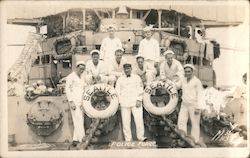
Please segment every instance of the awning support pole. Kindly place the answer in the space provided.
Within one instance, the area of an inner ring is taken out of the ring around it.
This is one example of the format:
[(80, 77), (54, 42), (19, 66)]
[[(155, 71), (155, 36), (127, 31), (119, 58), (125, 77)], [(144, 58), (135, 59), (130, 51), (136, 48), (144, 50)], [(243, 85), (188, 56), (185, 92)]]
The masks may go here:
[(158, 10), (158, 27), (161, 28), (161, 20), (162, 10)]

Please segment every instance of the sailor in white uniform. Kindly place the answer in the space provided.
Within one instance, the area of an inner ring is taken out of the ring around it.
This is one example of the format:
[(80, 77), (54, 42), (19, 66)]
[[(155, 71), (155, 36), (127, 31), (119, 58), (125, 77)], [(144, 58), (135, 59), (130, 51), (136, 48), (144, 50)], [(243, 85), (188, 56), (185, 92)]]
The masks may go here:
[(84, 126), (84, 118), (82, 101), (82, 97), (84, 90), (84, 89), (87, 84), (84, 77), (85, 65), (84, 61), (78, 61), (76, 64), (76, 70), (67, 76), (66, 81), (66, 85), (65, 90), (66, 88), (66, 94), (69, 104), (72, 117), (73, 121), (74, 128), (73, 137), (73, 141), (72, 145), (76, 147), (77, 143), (81, 142), (85, 135)]
[(92, 59), (88, 61), (87, 61), (86, 65), (87, 79), (88, 84), (93, 85), (93, 84), (102, 83), (108, 83), (109, 79), (108, 74), (108, 70), (106, 65), (103, 61), (99, 60), (100, 52), (99, 50), (92, 50), (90, 53)]
[(122, 44), (119, 38), (117, 37), (115, 37), (115, 33), (116, 29), (115, 26), (111, 25), (108, 28), (109, 36), (103, 39), (100, 50), (100, 58), (102, 61), (103, 59), (105, 63), (109, 63), (108, 62), (113, 60), (115, 56), (115, 51), (117, 48), (121, 48), (122, 46)]
[(118, 78), (124, 74), (123, 69), (123, 65), (126, 60), (123, 57), (123, 55), (124, 49), (120, 47), (121, 48), (117, 48), (115, 52), (115, 59), (113, 59), (110, 63), (106, 63), (108, 64), (109, 72), (108, 71), (109, 75), (111, 81), (111, 84), (114, 85)]
[(202, 100), (203, 89), (201, 81), (195, 76), (194, 75), (194, 66), (190, 64), (186, 64), (185, 66), (184, 64), (185, 77), (183, 78), (176, 84), (177, 88), (181, 88), (182, 90), (182, 102), (178, 118), (178, 128), (186, 132), (187, 134), (187, 122), (189, 117), (192, 125), (191, 130), (191, 137), (192, 135), (197, 143), (199, 141), (200, 133), (200, 118), (201, 110), (203, 109), (202, 104)]
[(134, 68), (133, 70), (133, 74), (134, 73), (141, 77), (144, 87), (145, 86), (149, 84), (153, 81), (154, 81), (156, 77), (156, 73), (157, 73), (155, 69), (152, 70), (148, 64), (144, 62), (144, 57), (141, 55), (137, 55), (136, 58), (136, 63), (137, 63)]
[(143, 29), (145, 36), (145, 38), (141, 41), (140, 41), (138, 54), (143, 56), (144, 58), (145, 63), (149, 66), (152, 71), (153, 71), (159, 67), (160, 54), (160, 50), (159, 43), (157, 40), (152, 37), (152, 32), (151, 27), (148, 26)]
[(139, 76), (135, 74), (131, 74), (132, 68), (132, 64), (127, 62), (123, 65), (125, 75), (121, 76), (117, 81), (116, 86), (116, 92), (117, 92), (121, 108), (122, 123), (123, 127), (123, 132), (125, 140), (126, 141), (132, 141), (131, 126), (131, 113), (133, 114), (134, 120), (135, 121), (137, 138), (140, 141), (144, 141), (147, 139), (144, 137), (144, 133), (143, 112), (142, 102), (143, 92), (143, 87), (142, 82)]
[(171, 50), (166, 50), (168, 51), (164, 52), (165, 58), (166, 60), (161, 63), (160, 68), (160, 78), (161, 80), (165, 80), (169, 79), (169, 80), (177, 82), (180, 78), (184, 77), (184, 70), (182, 64), (177, 60), (173, 58), (174, 56), (174, 52)]

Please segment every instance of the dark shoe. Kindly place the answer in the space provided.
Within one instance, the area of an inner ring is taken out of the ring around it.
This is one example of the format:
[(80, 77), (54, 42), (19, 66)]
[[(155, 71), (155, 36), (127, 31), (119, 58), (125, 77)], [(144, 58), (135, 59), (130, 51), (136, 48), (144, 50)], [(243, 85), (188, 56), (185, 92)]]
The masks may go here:
[(79, 142), (80, 141), (73, 141), (71, 145), (72, 147), (76, 147)]
[(144, 142), (148, 141), (147, 140), (147, 137), (143, 137), (145, 138), (139, 140), (139, 141)]

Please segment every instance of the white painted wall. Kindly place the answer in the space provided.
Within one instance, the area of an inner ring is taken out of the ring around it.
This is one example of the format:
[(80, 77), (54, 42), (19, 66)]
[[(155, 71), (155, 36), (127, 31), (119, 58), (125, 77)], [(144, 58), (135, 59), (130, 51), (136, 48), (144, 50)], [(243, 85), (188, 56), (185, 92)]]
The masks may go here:
[[(207, 37), (216, 39), (216, 41), (220, 43), (221, 49), (221, 54), (219, 58), (214, 61), (213, 66), (217, 76), (217, 85), (233, 85), (237, 84), (241, 82), (241, 78), (244, 73), (248, 72), (249, 68), (249, 28), (245, 23), (235, 27), (213, 28), (207, 29), (206, 34)], [(225, 49), (225, 48), (229, 48), (230, 49)]]

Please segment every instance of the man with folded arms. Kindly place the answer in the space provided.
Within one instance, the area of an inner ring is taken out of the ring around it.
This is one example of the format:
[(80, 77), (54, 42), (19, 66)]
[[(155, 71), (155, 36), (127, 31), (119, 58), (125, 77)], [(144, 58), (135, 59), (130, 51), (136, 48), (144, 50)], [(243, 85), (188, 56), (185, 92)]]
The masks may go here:
[(119, 38), (115, 36), (116, 27), (113, 25), (109, 25), (107, 31), (108, 29), (109, 36), (103, 39), (100, 49), (100, 59), (104, 61), (106, 63), (107, 63), (113, 60), (115, 55), (116, 48), (121, 48), (122, 46), (122, 44)]
[(144, 87), (145, 86), (149, 84), (153, 81), (154, 81), (156, 77), (156, 73), (157, 73), (155, 69), (150, 69), (149, 65), (146, 65), (148, 64), (144, 62), (144, 57), (141, 55), (137, 55), (136, 58), (136, 64), (134, 70), (133, 68), (133, 73), (134, 73), (141, 77)]
[(110, 63), (106, 63), (108, 64), (109, 71), (108, 74), (109, 72), (109, 77), (111, 81), (110, 80), (111, 85), (114, 85), (119, 77), (122, 76), (124, 72), (123, 71), (123, 65), (125, 61), (125, 58), (124, 60), (123, 55), (124, 49), (120, 47), (121, 48), (117, 48), (115, 52), (115, 57)]
[(100, 55), (100, 51), (98, 50), (93, 50), (90, 52), (91, 58), (91, 60), (87, 61), (86, 65), (87, 79), (88, 84), (93, 85), (93, 84), (102, 83), (108, 83), (109, 80), (107, 67), (106, 66), (103, 61), (99, 60)]
[(152, 36), (152, 28), (148, 26), (143, 29), (143, 30), (145, 37), (140, 43), (139, 45), (139, 49), (138, 54), (144, 57), (144, 62), (148, 65), (152, 72), (158, 70), (159, 66), (160, 52), (159, 42), (155, 39)]
[(164, 52), (165, 58), (166, 60), (161, 63), (160, 68), (160, 78), (161, 80), (165, 80), (169, 79), (169, 80), (177, 82), (178, 80), (184, 76), (184, 70), (182, 65), (178, 60), (174, 59), (174, 52), (171, 50), (166, 50), (168, 51)]

